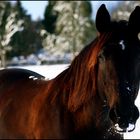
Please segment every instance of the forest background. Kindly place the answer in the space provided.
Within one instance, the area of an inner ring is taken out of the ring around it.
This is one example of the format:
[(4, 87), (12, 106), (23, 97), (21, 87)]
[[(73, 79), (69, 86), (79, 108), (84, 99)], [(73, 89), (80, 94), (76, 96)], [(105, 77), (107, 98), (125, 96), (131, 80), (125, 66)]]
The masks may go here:
[[(33, 21), (31, 15), (27, 13), (27, 12), (23, 6), (21, 1), (18, 0), (13, 3), (9, 1), (0, 1), (0, 67), (4, 67), (16, 65), (32, 65), (55, 64), (60, 64), (70, 63), (73, 59), (81, 50), (81, 49), (97, 36), (97, 31), (95, 25), (95, 20), (93, 17), (93, 12), (94, 10), (91, 1), (49, 1), (46, 5), (42, 19), (39, 18)], [(140, 4), (140, 1), (122, 1), (117, 3), (111, 8), (110, 13), (112, 18), (117, 20), (122, 19), (128, 20), (128, 18), (135, 6)]]

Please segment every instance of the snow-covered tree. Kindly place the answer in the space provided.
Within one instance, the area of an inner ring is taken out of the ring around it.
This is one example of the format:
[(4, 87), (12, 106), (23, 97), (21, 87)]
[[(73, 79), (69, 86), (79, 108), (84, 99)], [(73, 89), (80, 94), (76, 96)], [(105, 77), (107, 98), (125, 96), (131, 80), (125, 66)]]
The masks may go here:
[(55, 33), (52, 34), (44, 31), (42, 31), (42, 35), (43, 34), (45, 33), (46, 37), (43, 42), (44, 47), (49, 51), (51, 50), (53, 53), (62, 54), (70, 52), (68, 53), (73, 53), (73, 57), (90, 41), (95, 37), (95, 27), (93, 22), (91, 18), (92, 9), (91, 7), (91, 3), (87, 1), (56, 1), (51, 8), (51, 9), (56, 12), (53, 13), (57, 13), (57, 17), (55, 25)]
[(140, 7), (140, 1), (122, 1), (120, 2), (119, 2), (117, 7), (116, 8), (112, 13), (112, 15), (113, 19), (118, 20), (128, 20), (129, 17), (131, 13), (138, 4)]
[[(0, 31), (0, 58), (1, 66), (4, 67), (5, 67), (5, 59), (7, 51), (11, 50), (12, 49), (10, 45), (10, 42), (13, 35), (17, 32), (23, 29), (23, 25), (22, 27), (24, 21), (22, 20), (16, 20), (16, 16), (19, 14), (15, 11), (12, 11), (12, 8), (10, 7), (10, 3), (6, 2), (0, 2), (0, 28), (1, 26)], [(9, 7), (11, 11), (8, 14), (7, 11), (7, 6)]]
[(26, 57), (28, 55), (33, 54), (31, 53), (36, 53), (38, 50), (42, 48), (42, 41), (40, 35), (40, 31), (42, 24), (41, 25), (41, 20), (39, 19), (35, 21), (32, 20), (31, 15), (27, 13), (27, 12), (22, 5), (21, 1), (19, 0), (17, 0), (13, 5), (13, 7), (14, 11), (18, 12), (18, 14), (16, 18), (16, 21), (21, 20), (25, 21), (24, 22), (24, 30), (21, 31), (14, 34), (10, 43), (11, 47), (12, 45), (12, 49), (11, 51), (7, 53), (7, 58), (10, 59), (12, 57), (16, 56), (20, 56), (22, 55)]

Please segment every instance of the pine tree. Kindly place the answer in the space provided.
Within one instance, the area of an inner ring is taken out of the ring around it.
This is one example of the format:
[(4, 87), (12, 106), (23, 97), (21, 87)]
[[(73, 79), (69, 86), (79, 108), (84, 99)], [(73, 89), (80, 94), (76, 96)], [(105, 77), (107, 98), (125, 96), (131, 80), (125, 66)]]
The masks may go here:
[(47, 32), (52, 33), (56, 32), (55, 31), (55, 27), (56, 25), (55, 24), (58, 16), (57, 12), (53, 10), (53, 8), (56, 3), (56, 1), (49, 1), (48, 5), (46, 7), (44, 14), (44, 20), (43, 18), (42, 23), (47, 31)]
[[(95, 27), (93, 22), (91, 18), (92, 9), (91, 7), (91, 3), (88, 1), (55, 1), (55, 3), (53, 3), (53, 7), (51, 7), (51, 13), (57, 13), (57, 18), (55, 24), (54, 22), (55, 28), (55, 30), (53, 34), (49, 33), (46, 33), (46, 37), (43, 43), (44, 43), (44, 45), (47, 49), (49, 52), (50, 50), (54, 53), (73, 53), (73, 57), (90, 41), (95, 38)], [(47, 18), (46, 21), (47, 23)]]
[(8, 2), (0, 2), (1, 10), (0, 21), (1, 19), (0, 26), (0, 54), (1, 66), (4, 67), (6, 66), (5, 62), (6, 56), (7, 51), (11, 50), (11, 48), (10, 43), (11, 39), (15, 33), (22, 29), (23, 20), (20, 20), (16, 21), (16, 17), (18, 13), (12, 10), (11, 4)]
[(8, 53), (8, 57), (10, 58), (14, 56), (18, 56), (22, 55), (26, 57), (28, 55), (34, 53), (41, 48), (42, 48), (42, 43), (39, 30), (40, 30), (41, 26), (41, 22), (40, 20), (36, 21), (32, 21), (31, 16), (27, 14), (26, 10), (22, 7), (21, 1), (17, 0), (17, 1), (14, 6), (14, 10), (18, 12), (17, 20), (21, 19), (24, 20), (24, 30), (20, 31), (22, 32), (17, 32), (13, 37), (11, 41), (12, 51)]

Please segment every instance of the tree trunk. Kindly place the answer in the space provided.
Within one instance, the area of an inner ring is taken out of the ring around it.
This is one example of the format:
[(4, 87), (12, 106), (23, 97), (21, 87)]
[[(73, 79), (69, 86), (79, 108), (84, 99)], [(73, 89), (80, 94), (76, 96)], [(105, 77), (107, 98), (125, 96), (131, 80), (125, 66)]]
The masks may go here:
[(4, 68), (6, 67), (6, 53), (4, 49), (3, 51), (2, 49), (1, 54), (0, 66)]

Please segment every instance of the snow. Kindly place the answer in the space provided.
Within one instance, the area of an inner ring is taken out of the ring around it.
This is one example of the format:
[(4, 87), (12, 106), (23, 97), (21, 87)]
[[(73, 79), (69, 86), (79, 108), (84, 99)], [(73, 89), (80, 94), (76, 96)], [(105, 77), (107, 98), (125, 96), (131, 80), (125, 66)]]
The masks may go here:
[[(35, 66), (21, 66), (17, 67), (16, 65), (16, 68), (22, 68), (34, 71), (39, 73), (40, 74), (41, 74), (47, 78), (45, 79), (50, 79), (54, 78), (60, 73), (67, 68), (68, 68), (69, 64), (63, 64), (59, 65), (51, 65)], [(134, 131), (132, 132), (128, 132), (124, 134), (124, 138), (127, 139), (140, 139), (140, 118), (139, 118), (136, 124), (136, 127)], [(135, 102), (135, 103), (139, 110), (140, 112), (140, 91), (138, 95), (138, 96)]]

